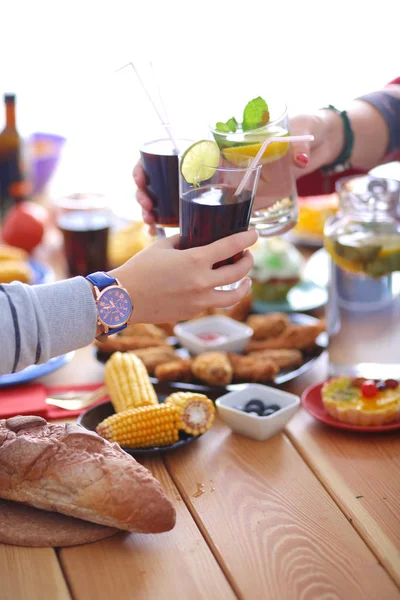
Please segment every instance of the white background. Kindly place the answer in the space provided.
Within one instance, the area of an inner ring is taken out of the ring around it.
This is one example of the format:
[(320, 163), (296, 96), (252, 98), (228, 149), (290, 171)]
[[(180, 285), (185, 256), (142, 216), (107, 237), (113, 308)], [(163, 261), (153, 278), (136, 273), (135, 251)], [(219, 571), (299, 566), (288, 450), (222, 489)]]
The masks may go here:
[[(328, 103), (342, 105), (355, 96), (380, 87), (400, 73), (399, 2), (382, 1), (371, 3), (357, 1), (257, 0), (240, 2), (220, 0), (146, 0), (142, 2), (118, 0), (70, 0), (13, 0), (3, 3), (1, 13), (0, 58), (0, 92), (16, 92), (18, 97), (18, 127), (23, 136), (37, 130), (65, 134), (68, 142), (51, 190), (55, 194), (80, 188), (109, 193), (114, 205), (128, 212), (134, 205), (134, 187), (130, 174), (138, 156), (138, 146), (145, 138), (158, 133), (154, 113), (131, 68), (115, 74), (115, 69), (130, 61), (143, 65), (150, 59), (156, 67), (169, 116), (180, 134), (205, 137), (210, 114), (225, 121), (232, 97), (243, 97), (245, 102), (255, 95), (278, 95), (287, 101), (291, 114), (316, 108)], [(0, 110), (0, 127), (4, 121)]]

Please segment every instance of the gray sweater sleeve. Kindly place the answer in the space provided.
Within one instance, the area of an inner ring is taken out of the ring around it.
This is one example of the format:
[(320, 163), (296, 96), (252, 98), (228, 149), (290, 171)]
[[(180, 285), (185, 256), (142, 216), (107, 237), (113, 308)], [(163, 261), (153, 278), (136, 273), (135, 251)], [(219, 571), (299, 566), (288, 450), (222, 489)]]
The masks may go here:
[(96, 306), (89, 282), (84, 277), (77, 277), (53, 283), (31, 286), (17, 282), (0, 285), (0, 374), (17, 372), (29, 365), (43, 363), (51, 358), (85, 346), (93, 341), (96, 329)]

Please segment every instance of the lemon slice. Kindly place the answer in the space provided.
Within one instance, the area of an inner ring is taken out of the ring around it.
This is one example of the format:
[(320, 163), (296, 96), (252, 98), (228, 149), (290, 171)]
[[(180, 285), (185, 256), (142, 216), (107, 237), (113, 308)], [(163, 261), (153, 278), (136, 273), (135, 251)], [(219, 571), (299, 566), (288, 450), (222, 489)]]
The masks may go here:
[[(247, 166), (249, 157), (254, 158), (260, 149), (262, 144), (261, 143), (252, 144), (239, 146), (234, 146), (224, 149), (222, 152), (225, 158), (234, 165), (239, 166)], [(287, 152), (289, 148), (289, 143), (272, 142), (266, 147), (261, 160), (261, 164), (265, 164), (269, 162), (272, 162), (284, 156)]]
[(210, 179), (215, 172), (220, 160), (220, 151), (216, 142), (208, 140), (202, 140), (190, 146), (184, 153), (181, 159), (180, 166), (180, 170), (183, 177), (189, 184), (195, 184)]

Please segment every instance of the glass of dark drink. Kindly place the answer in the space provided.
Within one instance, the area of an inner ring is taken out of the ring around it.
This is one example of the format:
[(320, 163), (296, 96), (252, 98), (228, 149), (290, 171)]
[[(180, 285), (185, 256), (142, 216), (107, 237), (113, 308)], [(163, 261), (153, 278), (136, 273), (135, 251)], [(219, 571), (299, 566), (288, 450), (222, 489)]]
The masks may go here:
[(56, 218), (58, 227), (62, 231), (64, 240), (64, 250), (69, 274), (71, 277), (80, 275), (85, 276), (93, 272), (108, 270), (108, 259), (107, 254), (109, 233), (111, 225), (112, 215), (107, 205), (105, 197), (99, 194), (72, 194), (61, 199), (56, 202), (57, 217)]
[(140, 147), (140, 152), (142, 165), (145, 172), (146, 180), (146, 192), (151, 199), (153, 204), (153, 213), (155, 218), (157, 231), (160, 236), (165, 236), (164, 228), (179, 228), (179, 154), (192, 144), (192, 140), (182, 139), (178, 139), (177, 144), (179, 148), (179, 152), (177, 152), (169, 138), (148, 141)]
[[(254, 167), (232, 167), (218, 166), (215, 170), (211, 167), (210, 171), (214, 171), (211, 177), (195, 184), (189, 184), (181, 173), (180, 178), (180, 249), (186, 249), (206, 245), (225, 237), (248, 229), (261, 169), (261, 165)], [(241, 257), (241, 253), (215, 264), (214, 268), (237, 262)], [(240, 281), (223, 287), (223, 289), (233, 289), (238, 286)], [(236, 193), (239, 186), (246, 176), (246, 182), (239, 194)]]

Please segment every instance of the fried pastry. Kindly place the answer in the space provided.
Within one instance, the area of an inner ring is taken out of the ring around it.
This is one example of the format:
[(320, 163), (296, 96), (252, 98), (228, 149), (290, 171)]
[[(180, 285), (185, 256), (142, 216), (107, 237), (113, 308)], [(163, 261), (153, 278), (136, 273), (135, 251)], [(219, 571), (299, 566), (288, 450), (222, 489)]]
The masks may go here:
[(277, 364), (280, 369), (284, 368), (297, 366), (301, 364), (303, 360), (303, 356), (300, 350), (294, 349), (266, 349), (252, 352), (246, 356), (248, 356), (257, 360), (262, 359), (267, 359), (271, 360)]
[(224, 386), (229, 384), (232, 380), (233, 372), (231, 364), (225, 352), (207, 352), (199, 355), (193, 359), (192, 366), (192, 373), (203, 382), (215, 386)]
[(174, 334), (174, 329), (175, 323), (160, 323), (156, 324), (156, 326), (161, 329), (165, 332), (167, 336), (173, 336)]
[(21, 261), (27, 262), (29, 258), (29, 254), (25, 250), (9, 245), (0, 243), (0, 261), (6, 260)]
[(116, 351), (127, 351), (159, 346), (162, 347), (171, 347), (165, 340), (146, 336), (122, 336), (119, 335), (115, 336), (109, 336), (105, 342), (99, 342), (95, 339), (95, 344), (102, 353), (109, 354)]
[(8, 260), (0, 260), (0, 283), (10, 283), (14, 281), (19, 281), (23, 283), (32, 283), (33, 279), (33, 273), (30, 267), (29, 263), (23, 261), (17, 260)]
[(288, 326), (290, 322), (288, 316), (282, 313), (268, 313), (270, 314), (258, 315), (250, 315), (247, 319), (246, 324), (253, 329), (253, 340), (260, 340), (280, 335)]
[(122, 336), (141, 336), (152, 337), (160, 339), (164, 339), (167, 337), (167, 333), (162, 329), (152, 324), (142, 323), (134, 323), (127, 326), (128, 327), (119, 334)]
[(190, 383), (193, 378), (191, 367), (192, 359), (176, 359), (161, 363), (155, 367), (154, 372), (155, 377), (161, 382), (172, 381), (176, 381)]
[(253, 298), (251, 294), (249, 293), (241, 300), (236, 304), (226, 309), (215, 309), (213, 314), (219, 314), (227, 316), (233, 319), (241, 322), (245, 321), (249, 314), (252, 307)]
[(172, 346), (154, 346), (156, 347), (151, 347), (139, 349), (132, 351), (133, 353), (141, 359), (150, 375), (153, 375), (156, 367), (161, 364), (169, 362), (175, 358), (178, 358), (177, 354)]
[(257, 350), (272, 349), (305, 349), (313, 346), (317, 337), (324, 329), (324, 322), (319, 322), (312, 325), (302, 325), (290, 324), (281, 335), (263, 340), (249, 340), (245, 350), (247, 354)]
[(263, 383), (271, 381), (279, 371), (279, 367), (273, 360), (261, 358), (257, 359), (250, 356), (245, 356), (233, 353), (228, 353), (228, 357), (233, 369), (233, 377), (235, 381), (242, 382), (256, 382)]

